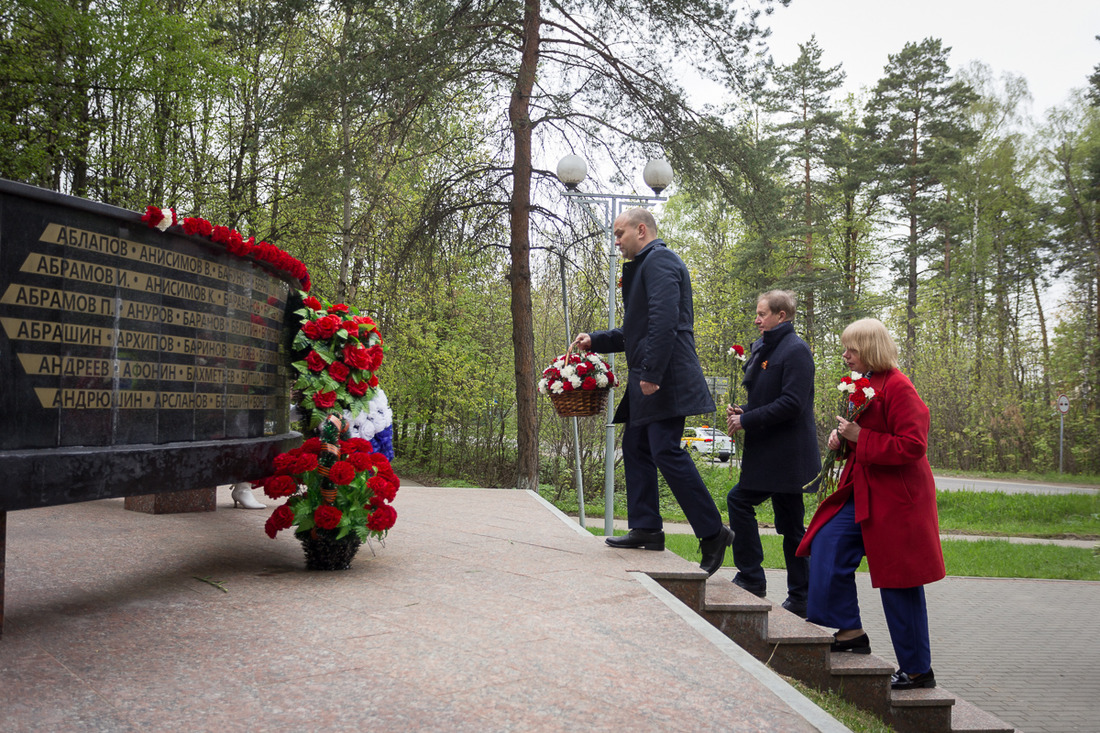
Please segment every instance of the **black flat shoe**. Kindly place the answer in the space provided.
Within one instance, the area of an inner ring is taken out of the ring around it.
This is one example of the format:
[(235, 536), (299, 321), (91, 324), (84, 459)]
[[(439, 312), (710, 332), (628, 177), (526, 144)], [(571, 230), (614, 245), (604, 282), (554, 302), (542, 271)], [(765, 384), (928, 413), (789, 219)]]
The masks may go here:
[(708, 575), (713, 575), (723, 564), (727, 547), (731, 546), (734, 538), (734, 532), (724, 525), (715, 537), (705, 540), (700, 540), (699, 547), (702, 556), (700, 566)]
[(933, 688), (936, 686), (933, 669), (929, 669), (927, 673), (910, 675), (900, 670), (892, 675), (891, 682), (891, 689), (898, 690)]
[(782, 608), (801, 618), (805, 619), (807, 615), (807, 607), (805, 602), (794, 601), (788, 597), (782, 604)]
[(640, 549), (658, 551), (663, 551), (665, 546), (665, 536), (663, 531), (659, 530), (632, 529), (625, 535), (605, 538), (605, 543), (612, 547), (620, 549)]
[(870, 654), (871, 650), (868, 635), (865, 633), (854, 638), (842, 641), (835, 639), (830, 648), (830, 652), (851, 652), (857, 654)]
[(762, 598), (766, 597), (766, 584), (758, 584), (760, 585), (751, 584), (743, 580), (739, 574), (734, 576), (731, 582), (735, 585), (749, 592), (758, 597)]

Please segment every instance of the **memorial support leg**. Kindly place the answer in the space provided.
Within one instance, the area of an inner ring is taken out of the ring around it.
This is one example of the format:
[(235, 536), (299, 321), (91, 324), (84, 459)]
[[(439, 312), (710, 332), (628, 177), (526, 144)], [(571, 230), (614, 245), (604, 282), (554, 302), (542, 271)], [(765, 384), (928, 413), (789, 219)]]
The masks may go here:
[(132, 496), (125, 497), (124, 508), (128, 510), (154, 514), (197, 512), (211, 512), (216, 510), (216, 487), (198, 489)]
[(6, 556), (6, 527), (7, 511), (0, 511), (0, 638), (2, 638), (3, 631), (4, 611), (5, 568)]

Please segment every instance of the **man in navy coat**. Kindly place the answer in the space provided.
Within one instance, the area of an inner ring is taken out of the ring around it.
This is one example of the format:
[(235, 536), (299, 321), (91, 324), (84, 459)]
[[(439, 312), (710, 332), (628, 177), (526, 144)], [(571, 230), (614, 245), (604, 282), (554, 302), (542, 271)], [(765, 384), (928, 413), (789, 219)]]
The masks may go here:
[(684, 262), (656, 236), (656, 224), (651, 212), (639, 207), (620, 214), (613, 224), (615, 239), (625, 261), (622, 270), (622, 295), (625, 308), (622, 328), (578, 335), (573, 344), (578, 348), (606, 353), (624, 351), (629, 369), (626, 393), (615, 411), (614, 423), (626, 423), (622, 441), (630, 532), (624, 536), (607, 538), (605, 543), (616, 548), (664, 549), (663, 521), (660, 513), (657, 471), (661, 472), (700, 542), (701, 567), (711, 575), (722, 565), (727, 547), (733, 542), (733, 532), (727, 528), (690, 455), (680, 446), (686, 416), (713, 412), (715, 408), (696, 353), (693, 330), (693, 304), (690, 277)]
[(815, 366), (809, 346), (795, 334), (791, 321), (797, 304), (791, 291), (773, 290), (761, 295), (757, 303), (755, 323), (762, 336), (753, 343), (744, 374), (747, 403), (727, 406), (727, 427), (730, 434), (744, 429), (740, 479), (727, 496), (730, 525), (735, 535), (733, 554), (738, 571), (732, 582), (763, 598), (766, 592), (766, 577), (761, 565), (763, 554), (754, 507), (771, 498), (777, 534), (782, 535), (789, 593), (783, 607), (805, 618), (809, 572), (807, 559), (795, 555), (805, 531), (802, 487), (817, 475), (821, 464), (813, 411)]

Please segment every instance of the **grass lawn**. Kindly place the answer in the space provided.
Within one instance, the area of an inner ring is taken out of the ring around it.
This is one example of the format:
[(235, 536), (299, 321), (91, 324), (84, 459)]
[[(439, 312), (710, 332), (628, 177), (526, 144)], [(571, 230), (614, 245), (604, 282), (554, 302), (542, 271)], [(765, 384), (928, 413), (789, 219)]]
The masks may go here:
[[(1100, 581), (1100, 556), (1093, 550), (1049, 545), (1015, 544), (999, 538), (979, 541), (947, 540), (942, 543), (947, 573), (954, 576), (1056, 579)], [(699, 562), (698, 541), (693, 535), (666, 534), (666, 549), (694, 562)], [(785, 568), (781, 537), (765, 534), (761, 539), (764, 555), (763, 567), (779, 569)], [(589, 531), (596, 535), (603, 535), (603, 527), (589, 527)], [(733, 566), (731, 555), (727, 553), (724, 566)], [(866, 573), (867, 567), (865, 559), (858, 570)]]
[[(1100, 541), (1100, 493), (1052, 495), (1008, 494), (997, 492), (945, 491), (938, 494), (937, 501), (941, 532), (945, 533), (1046, 538), (1075, 538)], [(726, 513), (726, 495), (737, 479), (737, 469), (710, 465), (702, 461), (699, 465), (701, 474), (724, 517)], [(686, 521), (681, 509), (667, 489), (662, 486), (661, 511), (666, 522), (681, 523)], [(604, 511), (602, 486), (588, 488), (586, 492), (586, 512), (588, 517), (602, 518)], [(564, 511), (575, 515), (578, 507), (575, 498), (567, 495), (558, 500), (548, 491), (542, 495)], [(770, 502), (766, 502), (757, 507), (757, 520), (764, 526), (774, 526), (774, 518)], [(615, 511), (616, 518), (626, 518), (625, 497), (617, 492)], [(817, 505), (817, 495), (805, 495), (807, 522)]]

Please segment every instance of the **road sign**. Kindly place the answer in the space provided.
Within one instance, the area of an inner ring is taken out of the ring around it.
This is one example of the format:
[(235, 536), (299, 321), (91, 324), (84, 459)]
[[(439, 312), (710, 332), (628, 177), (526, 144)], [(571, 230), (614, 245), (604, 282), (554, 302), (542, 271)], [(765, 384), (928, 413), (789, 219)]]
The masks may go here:
[(1066, 414), (1069, 410), (1069, 400), (1068, 395), (1062, 394), (1057, 397), (1057, 408), (1062, 415)]
[(718, 391), (724, 391), (728, 389), (729, 383), (729, 378), (725, 377), (717, 377), (709, 376), (705, 378), (708, 384), (709, 389), (713, 392)]

